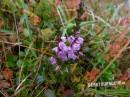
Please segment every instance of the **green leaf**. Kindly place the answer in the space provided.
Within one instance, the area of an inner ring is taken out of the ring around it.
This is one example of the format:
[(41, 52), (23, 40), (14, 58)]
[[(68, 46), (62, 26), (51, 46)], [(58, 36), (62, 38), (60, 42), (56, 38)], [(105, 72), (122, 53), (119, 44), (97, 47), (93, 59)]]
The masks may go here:
[(17, 57), (13, 55), (8, 55), (7, 58), (7, 63), (9, 67), (15, 67), (16, 65), (16, 63)]

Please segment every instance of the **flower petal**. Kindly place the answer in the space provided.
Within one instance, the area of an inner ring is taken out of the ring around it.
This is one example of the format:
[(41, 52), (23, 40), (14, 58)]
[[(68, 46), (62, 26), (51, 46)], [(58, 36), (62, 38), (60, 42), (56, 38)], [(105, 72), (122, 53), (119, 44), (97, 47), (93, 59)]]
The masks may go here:
[(75, 41), (75, 37), (74, 36), (70, 36), (68, 39), (70, 43), (73, 43)]
[(67, 38), (66, 40), (66, 37), (62, 36), (61, 39), (63, 42), (66, 42)]
[(57, 61), (55, 57), (52, 57), (50, 58), (51, 64), (57, 64)]
[(60, 51), (58, 52), (58, 56), (61, 60), (62, 58), (62, 61), (67, 61), (68, 59), (66, 53), (62, 51)]
[(80, 49), (80, 44), (75, 43), (72, 45), (72, 49), (75, 51), (81, 50)]
[(82, 37), (78, 37), (76, 41), (76, 43), (81, 44), (82, 46), (84, 39)]

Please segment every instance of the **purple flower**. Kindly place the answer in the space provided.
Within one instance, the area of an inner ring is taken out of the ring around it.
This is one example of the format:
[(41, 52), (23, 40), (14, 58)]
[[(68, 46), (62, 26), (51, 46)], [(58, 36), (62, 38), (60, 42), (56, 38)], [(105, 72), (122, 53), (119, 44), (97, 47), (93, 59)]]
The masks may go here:
[(77, 30), (76, 35), (78, 35), (79, 37), (80, 33), (79, 30), (78, 32)]
[[(84, 40), (81, 36), (80, 38), (80, 32), (76, 32), (76, 36), (74, 37), (75, 36), (71, 36), (67, 38), (68, 37), (61, 37), (61, 41), (59, 42), (57, 47), (56, 47), (51, 50), (55, 51), (55, 52), (58, 57), (58, 59), (61, 59), (62, 61), (66, 61), (71, 59), (74, 60), (78, 59), (80, 55), (81, 57), (83, 54), (84, 53), (80, 52), (81, 45), (83, 44)], [(57, 62), (56, 58), (52, 57), (51, 56), (50, 60), (52, 64), (57, 64)], [(78, 38), (75, 38), (76, 37)]]
[(64, 51), (59, 51), (58, 53), (58, 57), (63, 61), (67, 61), (68, 60), (67, 55)]
[(68, 39), (70, 43), (73, 43), (75, 41), (75, 37), (74, 36), (70, 36)]
[(74, 53), (73, 50), (69, 50), (68, 53), (68, 57), (69, 59), (73, 59), (73, 60), (77, 59), (77, 57)]
[(52, 65), (53, 63), (53, 65), (58, 63), (57, 62), (57, 61), (55, 57), (51, 57), (50, 60)]
[(64, 37), (61, 37), (61, 40), (64, 42), (66, 42), (67, 38), (66, 40), (66, 37), (62, 36)]
[(84, 39), (82, 37), (78, 37), (76, 41), (76, 43), (81, 44), (82, 46)]
[(58, 50), (58, 47), (56, 47), (51, 50), (55, 51), (57, 54)]
[(72, 45), (72, 49), (75, 51), (81, 50), (80, 49), (80, 44), (75, 43)]
[(59, 45), (60, 50), (67, 52), (68, 50), (68, 48), (64, 42), (60, 42)]

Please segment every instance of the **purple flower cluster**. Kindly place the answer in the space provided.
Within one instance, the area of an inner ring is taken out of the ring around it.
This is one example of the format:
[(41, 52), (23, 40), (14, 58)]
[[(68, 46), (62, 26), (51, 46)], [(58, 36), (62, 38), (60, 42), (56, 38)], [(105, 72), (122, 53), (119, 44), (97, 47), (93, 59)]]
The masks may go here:
[[(75, 60), (79, 58), (79, 55), (83, 55), (81, 51), (80, 53), (80, 49), (83, 44), (84, 39), (82, 37), (78, 36), (78, 37), (71, 36), (69, 37), (61, 37), (61, 40), (58, 44), (58, 46), (52, 49), (56, 54), (58, 56), (56, 57), (62, 60), (62, 61), (66, 61), (71, 60), (69, 59)], [(55, 57), (51, 57), (50, 60), (52, 64), (57, 64), (57, 59)]]

